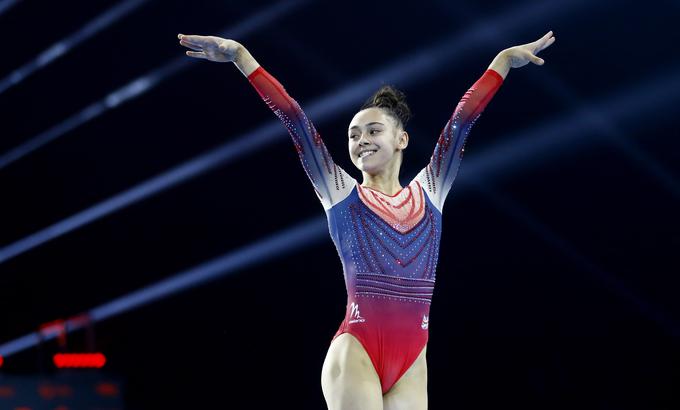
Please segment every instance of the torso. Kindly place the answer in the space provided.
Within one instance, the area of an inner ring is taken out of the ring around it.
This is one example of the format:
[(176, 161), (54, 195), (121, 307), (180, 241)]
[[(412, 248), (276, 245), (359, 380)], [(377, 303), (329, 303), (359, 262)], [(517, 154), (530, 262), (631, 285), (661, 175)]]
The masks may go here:
[(330, 366), (358, 367), (369, 358), (373, 366), (364, 372), (361, 377), (370, 377), (370, 370), (378, 374), (385, 394), (408, 369), (421, 369), (426, 367), (425, 356), (429, 325), (429, 309), (435, 281), (435, 272), (441, 233), (441, 214), (431, 203), (418, 180), (414, 180), (392, 196), (357, 184), (348, 196), (327, 211), (331, 236), (341, 259), (348, 297), (346, 314), (332, 342), (327, 359)]

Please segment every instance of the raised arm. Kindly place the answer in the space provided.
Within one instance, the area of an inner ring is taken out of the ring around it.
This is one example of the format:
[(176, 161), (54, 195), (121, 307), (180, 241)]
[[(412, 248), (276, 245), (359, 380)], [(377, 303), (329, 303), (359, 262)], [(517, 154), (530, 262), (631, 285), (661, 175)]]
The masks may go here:
[(463, 155), (466, 139), (472, 127), (503, 82), (503, 77), (493, 69), (487, 69), (482, 75), (464, 94), (447, 123), (441, 132), (433, 153), (427, 166), (421, 170), (417, 177), (433, 203), (441, 212), (447, 195), (457, 174)]
[(441, 133), (429, 162), (416, 177), (424, 188), (433, 203), (441, 212), (447, 195), (458, 172), (463, 155), (467, 137), (472, 127), (503, 83), (510, 69), (520, 67), (532, 62), (537, 65), (543, 65), (544, 61), (534, 55), (555, 42), (551, 31), (535, 42), (509, 48), (500, 52), (481, 76), (468, 90), (461, 99)]
[(198, 58), (202, 58), (220, 62), (233, 61), (238, 68), (248, 80), (268, 106), (281, 121), (291, 136), (304, 169), (312, 183), (319, 199), (326, 210), (347, 197), (357, 182), (341, 168), (336, 165), (317, 131), (297, 102), (288, 94), (283, 86), (256, 61), (244, 46), (237, 42), (216, 37), (196, 36), (186, 36), (179, 34), (181, 44), (192, 49), (187, 55)]

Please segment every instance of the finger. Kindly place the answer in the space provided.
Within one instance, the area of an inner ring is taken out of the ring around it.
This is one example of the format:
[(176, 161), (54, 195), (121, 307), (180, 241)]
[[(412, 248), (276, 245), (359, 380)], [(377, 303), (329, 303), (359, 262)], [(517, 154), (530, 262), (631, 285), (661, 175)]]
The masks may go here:
[(532, 55), (531, 60), (534, 63), (538, 65), (542, 65), (544, 64), (544, 60), (534, 55)]
[(177, 36), (180, 41), (191, 42), (195, 43), (197, 38), (201, 36), (189, 35), (187, 35), (179, 33)]
[(543, 41), (547, 41), (553, 34), (552, 30), (548, 32), (543, 36), (542, 36), (540, 40)]
[(184, 42), (186, 41), (181, 40), (180, 43), (180, 45), (184, 46), (191, 49), (195, 51), (203, 51), (201, 47), (190, 43)]
[(206, 54), (204, 52), (186, 51), (186, 55), (191, 57), (198, 58), (206, 59), (208, 58)]
[(190, 43), (196, 45), (201, 46), (205, 45), (207, 41), (207, 37), (205, 36), (193, 35), (181, 35), (180, 39), (188, 43)]
[(556, 38), (554, 37), (552, 37), (548, 39), (542, 48), (544, 49), (553, 44)]
[(554, 37), (552, 37), (550, 38), (536, 50), (536, 53), (548, 47), (553, 44), (556, 38)]
[(203, 45), (199, 43), (194, 42), (186, 40), (186, 36), (185, 36), (180, 40), (180, 44), (193, 47), (194, 48), (202, 48)]
[(540, 46), (543, 46), (551, 37), (553, 33), (554, 32), (550, 31), (534, 42)]

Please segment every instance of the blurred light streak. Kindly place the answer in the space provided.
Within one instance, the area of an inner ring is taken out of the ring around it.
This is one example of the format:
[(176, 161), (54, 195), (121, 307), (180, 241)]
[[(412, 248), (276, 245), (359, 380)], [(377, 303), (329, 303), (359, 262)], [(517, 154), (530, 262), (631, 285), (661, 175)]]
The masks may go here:
[(21, 0), (3, 0), (1, 1), (0, 2), (0, 15), (7, 11), (12, 7), (16, 5)]
[[(69, 333), (84, 327), (86, 322), (77, 319), (85, 314), (92, 324), (143, 306), (150, 303), (243, 269), (248, 268), (320, 241), (327, 238), (328, 224), (325, 217), (315, 217), (288, 229), (281, 231), (250, 245), (238, 249), (174, 275), (170, 277), (101, 305), (73, 318), (64, 321), (64, 330)], [(40, 343), (58, 337), (58, 332), (35, 332), (0, 345), (0, 356), (7, 357), (35, 346)]]
[[(36, 57), (34, 60), (27, 63), (15, 70), (6, 77), (0, 80), (0, 95), (13, 86), (18, 84), (40, 69), (46, 66), (67, 53), (72, 49), (133, 11), (149, 0), (126, 0), (112, 7), (98, 16), (76, 32), (61, 40), (55, 43)], [(0, 3), (0, 15), (2, 12), (2, 3)]]
[[(101, 100), (95, 102), (53, 127), (31, 138), (24, 143), (6, 152), (0, 156), (0, 170), (32, 152), (82, 125), (98, 117), (107, 111), (143, 94), (170, 76), (192, 65), (197, 61), (183, 55), (174, 59), (168, 63), (132, 81), (119, 89), (112, 92)], [(247, 36), (269, 23), (285, 15), (307, 0), (299, 0), (297, 1), (283, 1), (262, 11), (220, 34), (227, 37), (240, 38)], [(59, 42), (50, 52), (46, 54), (49, 58), (60, 55), (65, 48)], [(1, 94), (4, 81), (12, 79), (12, 74), (9, 78), (0, 82), (0, 92)]]
[(527, 209), (510, 197), (502, 194), (481, 180), (470, 184), (472, 187), (490, 199), (497, 207), (505, 212), (514, 219), (519, 221), (543, 241), (563, 253), (579, 266), (579, 272), (587, 272), (594, 275), (596, 279), (608, 289), (613, 291), (625, 300), (633, 304), (642, 312), (674, 337), (680, 336), (680, 331), (676, 322), (660, 309), (656, 308), (633, 292), (630, 288), (617, 277), (604, 269), (582, 253), (571, 243), (542, 222)]
[[(240, 158), (247, 153), (258, 150), (264, 145), (283, 139), (287, 136), (279, 121), (275, 119), (268, 123), (244, 135), (234, 137), (231, 141), (183, 163), (135, 186), (41, 230), (27, 236), (0, 249), (0, 264), (14, 257), (119, 210), (202, 174), (233, 159)], [(383, 81), (413, 84), (424, 81), (431, 75), (447, 67), (445, 63), (458, 57), (466, 48), (475, 48), (479, 41), (484, 41), (489, 31), (483, 23), (468, 31), (464, 38), (454, 35), (429, 48), (423, 49), (377, 70), (359, 79), (349, 81), (348, 84), (310, 103), (305, 109), (308, 116), (317, 124), (337, 116), (344, 111), (354, 108), (366, 98), (366, 90), (373, 89), (376, 83)], [(567, 10), (553, 6), (563, 3), (570, 6), (576, 3), (564, 1), (551, 3), (551, 11), (556, 14), (564, 14)], [(509, 14), (535, 19), (541, 17), (520, 9)], [(148, 89), (150, 84), (144, 81), (132, 89)], [(166, 70), (173, 64), (184, 64), (186, 57), (162, 68)], [(529, 21), (512, 21), (518, 25), (531, 23)], [(115, 97), (114, 102), (118, 105), (123, 97)], [(257, 102), (256, 93), (252, 101)], [(548, 11), (539, 8), (543, 13)], [(158, 75), (157, 79), (164, 76)]]
[[(605, 139), (619, 150), (629, 160), (635, 163), (659, 183), (661, 187), (671, 193), (676, 199), (680, 201), (680, 185), (672, 173), (650, 155), (637, 143), (629, 138), (624, 130), (608, 118), (605, 113), (594, 111), (585, 111), (583, 121), (587, 121), (597, 126), (599, 133), (598, 137)], [(542, 84), (544, 89), (549, 91), (556, 98), (562, 101), (566, 106), (577, 107), (585, 105), (587, 101), (579, 96), (561, 79), (552, 74), (550, 69), (542, 69), (531, 72), (531, 80)], [(479, 13), (476, 9), (465, 2), (458, 1), (454, 3), (442, 0), (437, 3), (454, 19), (462, 13), (476, 20), (488, 18)], [(508, 36), (508, 30), (501, 30), (499, 26), (490, 23), (489, 28), (490, 38), (497, 44), (502, 44)], [(555, 38), (559, 37), (559, 33), (555, 33)]]
[[(586, 107), (553, 122), (532, 129), (517, 138), (509, 138), (507, 143), (501, 144), (473, 159), (468, 160), (468, 166), (461, 169), (468, 171), (462, 174), (457, 178), (465, 180), (463, 175), (480, 171), (474, 178), (488, 177), (501, 170), (506, 171), (510, 168), (517, 170), (528, 165), (531, 161), (518, 162), (517, 159), (538, 159), (540, 153), (551, 153), (555, 154), (564, 153), (563, 149), (557, 150), (562, 145), (569, 144), (569, 148), (575, 148), (580, 144), (591, 143), (585, 140), (584, 131), (589, 130), (588, 126), (595, 127), (592, 117), (581, 125), (578, 120), (588, 119), (583, 112)], [(680, 78), (676, 75), (670, 74), (664, 78), (638, 85), (635, 89), (621, 92), (619, 96), (612, 97), (600, 103), (596, 108), (606, 108), (605, 115), (620, 119), (629, 118), (631, 112), (638, 112), (648, 104), (666, 103), (677, 97), (680, 86)], [(336, 99), (321, 100), (312, 106), (322, 114), (325, 108), (339, 106)], [(31, 342), (35, 339), (28, 335), (0, 347), (0, 351), (7, 346), (17, 346)], [(278, 126), (278, 121), (271, 125)], [(261, 127), (262, 132), (268, 127)], [(553, 138), (556, 133), (560, 138)], [(122, 306), (119, 310), (127, 310)], [(427, 58), (423, 63), (428, 64)], [(572, 144), (575, 140), (579, 144)], [(322, 100), (326, 105), (321, 104)]]
[[(181, 290), (190, 288), (223, 275), (320, 240), (327, 235), (327, 220), (323, 217), (318, 217), (253, 245), (208, 262), (86, 312), (93, 323), (174, 294)], [(496, 178), (498, 174), (507, 175), (509, 170), (518, 171), (539, 160), (546, 161), (552, 155), (563, 155), (567, 149), (574, 150), (593, 141), (587, 132), (592, 124), (580, 124), (576, 119), (580, 118), (580, 113), (576, 112), (510, 137), (506, 143), (495, 146), (477, 155), (467, 154), (466, 166), (462, 166), (454, 187), (457, 192), (470, 188), (479, 181)], [(621, 92), (595, 105), (600, 110), (614, 119), (626, 117), (638, 120), (644, 117), (644, 107), (653, 111), (655, 104), (669, 103), (680, 97), (680, 67), (672, 67), (665, 76), (659, 75), (652, 80)], [(552, 240), (554, 245), (578, 259), (581, 263), (590, 264), (549, 232), (542, 228), (511, 204), (496, 195), (495, 200), (518, 215), (531, 227)], [(40, 340), (39, 332), (35, 332), (6, 343), (0, 346), (0, 355), (7, 357), (15, 353), (35, 346)], [(599, 276), (621, 294), (634, 301), (648, 314), (650, 308), (609, 274), (597, 267), (591, 266)], [(653, 312), (652, 317), (664, 323), (667, 330), (677, 335), (675, 326), (666, 322), (660, 313)], [(67, 332), (79, 329), (83, 322), (72, 323), (70, 318), (66, 323)], [(53, 332), (42, 339), (57, 337)], [(630, 112), (635, 112), (639, 116), (631, 117)]]

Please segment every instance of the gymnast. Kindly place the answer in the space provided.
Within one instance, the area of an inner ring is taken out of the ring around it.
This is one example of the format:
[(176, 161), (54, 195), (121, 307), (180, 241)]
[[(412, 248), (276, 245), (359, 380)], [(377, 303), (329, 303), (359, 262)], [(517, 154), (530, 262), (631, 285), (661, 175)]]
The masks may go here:
[(178, 35), (181, 45), (191, 49), (185, 53), (191, 57), (217, 62), (233, 62), (283, 124), (292, 138), (297, 153), (327, 216), (330, 235), (340, 256), (347, 293), (346, 314), (330, 343), (321, 371), (322, 391), (329, 410), (364, 409), (369, 410), (426, 409), (428, 404), (426, 352), (428, 337), (430, 305), (435, 284), (435, 275), (441, 235), (443, 205), (458, 171), (470, 129), (503, 83), (510, 69), (533, 63), (540, 66), (545, 62), (535, 55), (556, 41), (550, 31), (536, 41), (502, 50), (478, 79), (462, 97), (441, 133), (428, 163), (404, 188), (399, 181), (403, 150), (408, 147), (409, 137), (406, 126), (410, 116), (404, 93), (390, 85), (383, 85), (363, 104), (351, 120), (347, 130), (348, 153), (352, 162), (361, 172), (363, 180), (361, 184), (335, 163), (316, 129), (298, 104), (277, 80), (258, 63), (244, 46), (237, 41), (212, 36)]

